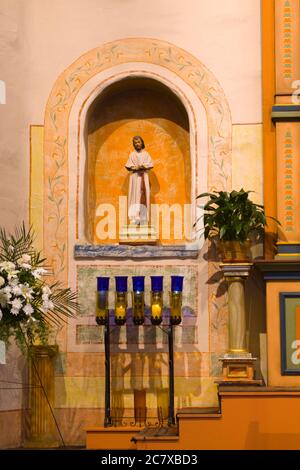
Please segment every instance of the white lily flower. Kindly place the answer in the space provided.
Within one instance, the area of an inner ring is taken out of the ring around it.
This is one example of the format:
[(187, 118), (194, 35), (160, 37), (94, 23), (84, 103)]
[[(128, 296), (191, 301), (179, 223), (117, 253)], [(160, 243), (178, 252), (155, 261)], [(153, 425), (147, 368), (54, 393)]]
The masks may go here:
[(8, 295), (12, 294), (11, 293), (11, 289), (12, 290), (10, 285), (5, 286), (2, 290), (4, 292)]
[(24, 285), (21, 284), (13, 286), (11, 290), (12, 292), (15, 296), (18, 296), (22, 295), (22, 290), (23, 286)]
[(43, 311), (46, 313), (50, 308), (50, 310), (54, 308), (54, 305), (52, 301), (44, 301), (43, 304)]
[(43, 294), (47, 294), (48, 296), (52, 293), (51, 290), (48, 285), (46, 285), (42, 287), (42, 290)]
[(7, 303), (10, 297), (8, 298), (7, 294), (2, 290), (4, 289), (0, 290), (0, 304), (2, 308), (5, 308), (7, 305)]
[(9, 281), (16, 279), (17, 279), (17, 273), (20, 271), (12, 271), (8, 273), (7, 276), (9, 283), (12, 283)]
[(31, 263), (31, 256), (27, 254), (23, 254), (17, 261), (18, 265), (24, 269), (31, 269), (32, 267), (30, 263)]
[(0, 277), (0, 287), (1, 287), (5, 284), (5, 280), (1, 275)]
[(27, 303), (23, 309), (24, 313), (29, 316), (34, 312), (34, 310), (31, 304), (29, 303)]
[(6, 271), (8, 280), (10, 281), (11, 279), (16, 278), (19, 271), (15, 269), (16, 267), (14, 263), (7, 261), (5, 262), (0, 263), (0, 272), (2, 271)]
[(26, 263), (21, 263), (20, 266), (21, 267), (24, 269), (30, 270), (31, 268), (32, 270), (32, 266), (30, 264)]
[(11, 270), (15, 270), (16, 267), (15, 264), (9, 261), (5, 261), (0, 263), (0, 271), (4, 270), (8, 272), (13, 271)]
[(31, 289), (27, 283), (23, 286), (22, 285), (21, 292), (22, 296), (28, 300), (30, 300), (32, 299), (33, 289)]
[(20, 311), (19, 309), (12, 308), (11, 310), (11, 314), (16, 315), (17, 315), (21, 312)]
[(31, 260), (31, 256), (27, 254), (23, 254), (21, 257), (21, 258), (18, 259), (18, 264), (27, 263), (28, 263), (28, 265)]
[(47, 272), (47, 270), (43, 268), (38, 268), (33, 271), (32, 272), (33, 276), (37, 279), (40, 279), (42, 275), (46, 274)]
[(10, 302), (12, 306), (13, 309), (16, 310), (20, 310), (22, 306), (22, 302), (17, 298), (15, 299), (14, 300)]

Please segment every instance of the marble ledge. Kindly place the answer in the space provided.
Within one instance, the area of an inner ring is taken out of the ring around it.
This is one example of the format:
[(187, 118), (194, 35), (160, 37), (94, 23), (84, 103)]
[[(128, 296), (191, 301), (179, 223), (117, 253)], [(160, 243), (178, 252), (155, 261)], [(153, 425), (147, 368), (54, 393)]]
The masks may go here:
[(180, 245), (167, 245), (163, 246), (145, 245), (103, 245), (82, 245), (78, 244), (74, 246), (74, 255), (75, 259), (83, 259), (116, 258), (125, 258), (123, 259), (138, 258), (142, 259), (149, 258), (157, 258), (193, 259), (197, 259), (200, 249), (197, 243), (190, 243), (192, 244)]

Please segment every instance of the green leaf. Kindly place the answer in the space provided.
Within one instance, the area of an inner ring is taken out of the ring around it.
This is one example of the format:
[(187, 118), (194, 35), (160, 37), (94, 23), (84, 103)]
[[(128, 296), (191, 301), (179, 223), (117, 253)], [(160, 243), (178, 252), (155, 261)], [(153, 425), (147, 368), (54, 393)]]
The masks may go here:
[(225, 226), (223, 225), (220, 229), (220, 238), (221, 240), (224, 236), (226, 232), (227, 228), (226, 224)]

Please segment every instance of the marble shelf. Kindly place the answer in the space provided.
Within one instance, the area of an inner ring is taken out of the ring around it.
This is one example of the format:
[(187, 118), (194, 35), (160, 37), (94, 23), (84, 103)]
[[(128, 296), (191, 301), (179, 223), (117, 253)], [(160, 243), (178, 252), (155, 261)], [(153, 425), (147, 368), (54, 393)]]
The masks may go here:
[(164, 258), (187, 259), (194, 259), (198, 257), (199, 251), (197, 244), (185, 245), (167, 245), (163, 246), (143, 245), (128, 245), (124, 244), (108, 245), (84, 245), (78, 244), (74, 246), (74, 255), (75, 259), (88, 259), (111, 258), (144, 258)]

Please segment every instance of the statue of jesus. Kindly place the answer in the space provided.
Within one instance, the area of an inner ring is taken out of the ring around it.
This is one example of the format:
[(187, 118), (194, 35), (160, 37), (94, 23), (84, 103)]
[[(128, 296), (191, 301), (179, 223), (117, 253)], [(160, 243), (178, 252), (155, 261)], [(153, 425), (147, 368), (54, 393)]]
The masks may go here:
[(133, 146), (135, 150), (130, 153), (128, 160), (125, 166), (128, 171), (130, 171), (130, 175), (128, 199), (128, 216), (131, 224), (140, 225), (148, 224), (150, 207), (150, 190), (149, 179), (147, 171), (153, 168), (153, 163), (149, 154), (145, 149), (145, 145), (143, 139), (139, 136), (135, 136), (133, 139)]

